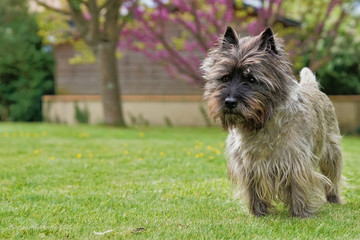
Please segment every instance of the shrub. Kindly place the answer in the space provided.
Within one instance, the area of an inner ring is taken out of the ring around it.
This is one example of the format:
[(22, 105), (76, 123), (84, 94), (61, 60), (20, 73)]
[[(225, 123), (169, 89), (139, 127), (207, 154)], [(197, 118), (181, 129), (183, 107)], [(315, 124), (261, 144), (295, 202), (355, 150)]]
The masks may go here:
[(349, 30), (348, 32), (340, 35), (337, 40), (337, 44), (330, 50), (335, 52), (333, 59), (329, 62), (323, 67), (318, 70), (317, 74), (324, 92), (327, 94), (336, 95), (353, 95), (360, 94), (360, 34)]
[(26, 2), (22, 0), (14, 0), (16, 1), (5, 0), (0, 3), (0, 40), (0, 50), (1, 54), (0, 63), (0, 120), (21, 121), (42, 121), (41, 106), (41, 98), (43, 94), (50, 94), (54, 93), (53, 73), (54, 61), (52, 54), (43, 47), (41, 39), (37, 36), (38, 28), (35, 20), (32, 15), (27, 13)]
[(89, 111), (86, 105), (85, 105), (83, 109), (80, 108), (77, 102), (76, 101), (74, 106), (75, 108), (75, 117), (78, 123), (89, 123), (90, 112)]

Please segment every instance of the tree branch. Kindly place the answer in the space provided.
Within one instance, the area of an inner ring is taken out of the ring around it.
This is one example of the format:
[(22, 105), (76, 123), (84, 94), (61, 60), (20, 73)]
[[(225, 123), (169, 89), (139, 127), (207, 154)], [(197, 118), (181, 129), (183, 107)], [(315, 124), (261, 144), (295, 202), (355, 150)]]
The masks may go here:
[(119, 37), (116, 31), (119, 17), (119, 12), (120, 8), (122, 5), (123, 1), (119, 0), (107, 0), (106, 5), (107, 3), (105, 10), (106, 8), (104, 27), (104, 31), (109, 41), (117, 42), (117, 41)]
[[(321, 38), (326, 22), (329, 18), (329, 17), (335, 6), (341, 4), (341, 1), (335, 0), (331, 0), (328, 5), (327, 8), (325, 16), (315, 29), (315, 33), (314, 46), (316, 48)], [(324, 58), (320, 61), (319, 59), (318, 61), (319, 56), (319, 52), (315, 49), (311, 52), (310, 58), (309, 65), (315, 71), (322, 66), (327, 63), (328, 59)], [(337, 33), (339, 25), (341, 21), (345, 16), (345, 11), (346, 10), (342, 9), (341, 16), (338, 20), (336, 25), (334, 29), (332, 30)], [(334, 36), (331, 41), (334, 42)]]
[(96, 0), (88, 0), (85, 4), (87, 8), (90, 15), (90, 19), (88, 20), (89, 36), (93, 42), (97, 42), (100, 36), (99, 31), (99, 13), (97, 5)]
[(47, 9), (61, 14), (68, 15), (69, 15), (70, 17), (71, 13), (65, 10), (57, 8), (47, 4), (48, 3), (43, 2), (40, 0), (35, 0), (35, 1), (38, 5), (43, 7)]
[(136, 0), (132, 5), (130, 9), (129, 10), (128, 14), (124, 17), (122, 17), (122, 21), (118, 23), (117, 30), (116, 30), (118, 37), (119, 35), (120, 34), (122, 30), (125, 26), (128, 21), (133, 14), (135, 9), (138, 5), (138, 3)]
[(201, 27), (201, 23), (198, 16), (197, 12), (197, 8), (198, 9), (195, 1), (193, 1), (193, 3), (191, 5), (191, 13), (193, 14), (195, 21), (196, 33), (193, 33), (193, 36), (197, 39), (200, 44), (200, 45), (203, 49), (205, 51), (207, 50), (207, 46), (206, 42), (203, 38), (201, 34), (202, 31)]
[[(161, 42), (164, 47), (178, 62), (178, 64), (175, 64), (176, 67), (181, 69), (182, 71), (184, 66), (186, 69), (185, 71), (190, 74), (187, 74), (192, 77), (194, 79), (198, 79), (198, 73), (196, 72), (194, 72), (194, 70), (190, 64), (186, 62), (186, 60), (175, 50), (170, 46), (163, 35), (158, 35), (153, 28), (149, 27), (149, 29), (156, 38)], [(183, 64), (183, 67), (180, 65)]]
[(99, 6), (98, 10), (99, 12), (104, 9), (108, 8), (109, 5), (111, 1), (108, 0), (106, 1), (101, 5)]
[(76, 28), (79, 32), (81, 36), (85, 41), (88, 45), (92, 47), (94, 44), (93, 40), (92, 40), (90, 35), (89, 37), (89, 24), (87, 20), (84, 17), (83, 13), (80, 8), (75, 6), (76, 1), (79, 1), (79, 4), (82, 4), (83, 2), (79, 0), (67, 0), (68, 5), (69, 5), (71, 16), (75, 23)]

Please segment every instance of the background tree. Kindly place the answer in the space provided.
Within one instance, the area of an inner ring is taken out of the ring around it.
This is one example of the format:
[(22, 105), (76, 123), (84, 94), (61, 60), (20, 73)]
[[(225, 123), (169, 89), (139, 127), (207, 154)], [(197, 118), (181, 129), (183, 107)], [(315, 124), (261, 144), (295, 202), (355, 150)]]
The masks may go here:
[(77, 33), (91, 50), (95, 56), (98, 76), (101, 87), (102, 102), (104, 113), (104, 118), (105, 124), (125, 126), (120, 96), (120, 87), (118, 83), (118, 71), (116, 57), (117, 46), (121, 32), (126, 23), (129, 19), (136, 5), (136, 1), (102, 0), (90, 0), (86, 1), (80, 0), (64, 0), (61, 9), (48, 4), (42, 0), (35, 0), (38, 4), (63, 16), (67, 16), (72, 20), (75, 25), (76, 31), (67, 31), (67, 33)]
[[(119, 42), (120, 46), (126, 49), (142, 52), (147, 57), (162, 64), (167, 72), (173, 77), (183, 80), (191, 84), (201, 85), (203, 81), (199, 70), (200, 61), (204, 54), (213, 44), (226, 27), (233, 20), (234, 14), (233, 8), (234, 0), (177, 0), (171, 1), (153, 0), (155, 8), (144, 5), (139, 6), (134, 13), (135, 20), (123, 30), (123, 41)], [(174, 27), (180, 31), (173, 31)]]
[(360, 94), (360, 58), (356, 57), (360, 55), (360, 27), (358, 23), (360, 19), (352, 11), (357, 1), (323, 0), (316, 1), (306, 0), (292, 0), (290, 1), (285, 1), (283, 7), (287, 14), (302, 23), (301, 27), (296, 29), (292, 36), (289, 40), (288, 49), (292, 50), (295, 66), (298, 72), (304, 66), (308, 66), (316, 73), (322, 87), (322, 91), (328, 94)]
[(318, 69), (317, 74), (324, 92), (335, 95), (342, 94), (354, 95), (355, 94), (360, 94), (360, 30), (359, 19), (349, 19), (346, 25), (343, 25), (340, 29), (340, 34), (333, 45), (329, 47), (325, 46), (321, 46), (324, 52), (331, 52), (332, 58), (331, 60), (324, 64), (324, 66)]
[(54, 60), (52, 55), (42, 44), (42, 39), (37, 35), (38, 27), (34, 16), (28, 13), (27, 1), (23, 0), (2, 0), (0, 3), (0, 50), (1, 54), (0, 61), (0, 120), (21, 121), (42, 121), (41, 98), (43, 94), (53, 94), (54, 90), (53, 77)]
[[(288, 1), (280, 0), (257, 1), (257, 6), (251, 6), (239, 0), (231, 1), (224, 0), (220, 1), (208, 0), (178, 0), (170, 1), (154, 0), (154, 7), (140, 6), (136, 10), (134, 15), (136, 20), (123, 31), (124, 41), (119, 42), (123, 48), (141, 52), (149, 58), (162, 64), (167, 72), (173, 77), (195, 84), (203, 85), (201, 74), (198, 70), (201, 60), (216, 40), (224, 31), (227, 25), (231, 24), (240, 32), (255, 35), (262, 31), (267, 26), (272, 26), (279, 36), (286, 38), (286, 47), (294, 63), (297, 73), (303, 66), (308, 66), (314, 71), (322, 72), (324, 68), (338, 56), (339, 52), (327, 50), (335, 46), (339, 48), (345, 41), (337, 41), (348, 31), (343, 29), (355, 18), (350, 15), (348, 10), (352, 1), (330, 0), (292, 0)], [(285, 26), (284, 22), (285, 18), (289, 22), (298, 23)], [(174, 36), (173, 27), (181, 29)], [(354, 81), (347, 87), (360, 85)], [(352, 41), (350, 45), (356, 48), (356, 41)]]

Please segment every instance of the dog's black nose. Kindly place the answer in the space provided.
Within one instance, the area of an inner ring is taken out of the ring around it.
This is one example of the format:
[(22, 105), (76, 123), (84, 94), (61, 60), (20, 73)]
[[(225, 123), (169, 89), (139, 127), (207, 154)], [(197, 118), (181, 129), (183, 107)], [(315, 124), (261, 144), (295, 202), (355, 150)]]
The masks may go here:
[(229, 109), (234, 109), (237, 105), (237, 101), (236, 99), (232, 97), (229, 97), (225, 99), (225, 106)]

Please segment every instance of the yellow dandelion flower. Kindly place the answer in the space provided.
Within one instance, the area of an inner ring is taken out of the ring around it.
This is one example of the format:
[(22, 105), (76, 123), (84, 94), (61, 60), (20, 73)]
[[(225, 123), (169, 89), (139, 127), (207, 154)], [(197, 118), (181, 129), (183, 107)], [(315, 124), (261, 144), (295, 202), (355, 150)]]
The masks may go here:
[(42, 136), (46, 136), (47, 134), (47, 132), (46, 131), (42, 131), (41, 134)]
[(39, 154), (39, 150), (37, 148), (35, 151), (34, 149), (34, 154), (37, 155)]
[(203, 155), (205, 154), (201, 152), (199, 155), (201, 157), (205, 156)]
[(196, 154), (195, 157), (198, 158), (201, 156), (198, 154)]
[(213, 156), (209, 156), (209, 159), (213, 159), (214, 157)]
[(2, 135), (5, 137), (9, 137), (9, 133), (7, 132), (6, 132)]
[(93, 157), (93, 153), (89, 153), (88, 155), (89, 157)]
[(55, 160), (55, 156), (52, 156), (48, 159), (51, 160)]
[(90, 135), (89, 134), (85, 132), (80, 132), (82, 133), (79, 133), (77, 137), (80, 138), (88, 138)]
[(187, 155), (191, 155), (191, 151), (189, 151), (188, 150)]
[(164, 152), (160, 152), (160, 156), (164, 156)]
[(221, 154), (221, 151), (216, 149), (215, 152), (218, 156), (219, 155)]
[(139, 137), (144, 137), (144, 132), (139, 132)]
[(127, 149), (126, 151), (125, 149), (124, 154), (127, 155), (128, 153)]
[(141, 157), (138, 159), (141, 161), (144, 159)]
[(76, 156), (78, 158), (82, 158), (82, 154), (81, 153), (77, 153)]

